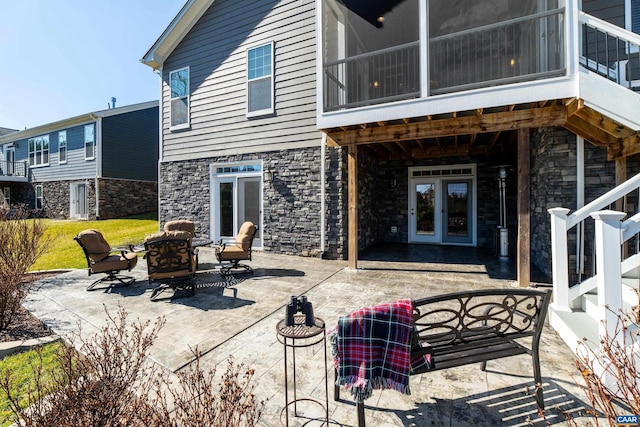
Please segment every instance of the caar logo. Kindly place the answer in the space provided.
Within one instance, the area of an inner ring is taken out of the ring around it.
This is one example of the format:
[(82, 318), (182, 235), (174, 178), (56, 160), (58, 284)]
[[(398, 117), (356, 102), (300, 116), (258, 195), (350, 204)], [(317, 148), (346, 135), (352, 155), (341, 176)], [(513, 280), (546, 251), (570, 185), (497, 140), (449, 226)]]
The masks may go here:
[(621, 427), (624, 426), (631, 426), (635, 427), (639, 425), (639, 417), (636, 415), (619, 415), (621, 416), (616, 416), (616, 422), (617, 426)]

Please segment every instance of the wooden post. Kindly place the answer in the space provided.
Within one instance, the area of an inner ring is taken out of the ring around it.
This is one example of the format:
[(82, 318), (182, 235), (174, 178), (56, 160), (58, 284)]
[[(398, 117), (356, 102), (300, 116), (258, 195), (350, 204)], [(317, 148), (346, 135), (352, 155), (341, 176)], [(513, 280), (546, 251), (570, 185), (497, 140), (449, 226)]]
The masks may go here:
[(518, 175), (517, 179), (518, 185), (517, 212), (518, 221), (517, 228), (517, 280), (520, 287), (530, 287), (530, 129), (521, 127), (518, 131)]
[(357, 269), (358, 253), (358, 176), (357, 153), (357, 146), (351, 143), (348, 148), (348, 223), (348, 267), (351, 269)]

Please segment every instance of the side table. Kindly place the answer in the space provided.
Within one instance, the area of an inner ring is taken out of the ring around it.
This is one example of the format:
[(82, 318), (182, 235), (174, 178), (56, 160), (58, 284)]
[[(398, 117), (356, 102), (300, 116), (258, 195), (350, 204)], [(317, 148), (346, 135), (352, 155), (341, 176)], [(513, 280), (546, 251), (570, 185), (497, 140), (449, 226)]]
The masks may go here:
[[(312, 402), (322, 407), (324, 411), (324, 422), (322, 425), (328, 425), (329, 421), (328, 408), (327, 355), (325, 322), (320, 318), (314, 317), (314, 326), (305, 326), (305, 314), (296, 314), (294, 317), (294, 325), (288, 327), (284, 319), (279, 322), (276, 327), (278, 341), (283, 344), (284, 352), (285, 406), (281, 412), (280, 417), (281, 423), (288, 427), (289, 425), (289, 406), (293, 405), (294, 418), (298, 416), (297, 409), (297, 402), (306, 401)], [(323, 360), (324, 372), (325, 398), (324, 404), (320, 401), (310, 398), (297, 398), (296, 369), (296, 348), (310, 347), (321, 343), (324, 349), (324, 362)], [(293, 400), (289, 401), (289, 390), (287, 353), (289, 348), (291, 348), (292, 356), (293, 396)], [(282, 419), (283, 413), (286, 413), (286, 424)]]

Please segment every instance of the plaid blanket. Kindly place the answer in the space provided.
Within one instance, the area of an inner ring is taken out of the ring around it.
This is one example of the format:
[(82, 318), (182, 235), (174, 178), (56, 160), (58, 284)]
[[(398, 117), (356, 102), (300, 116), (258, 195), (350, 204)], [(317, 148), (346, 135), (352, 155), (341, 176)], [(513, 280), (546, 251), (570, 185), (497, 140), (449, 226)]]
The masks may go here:
[(346, 316), (340, 317), (338, 324), (329, 334), (335, 366), (338, 373), (336, 385), (346, 386), (357, 402), (362, 402), (371, 396), (374, 389), (392, 389), (404, 394), (410, 394), (409, 381), (411, 350), (411, 336), (413, 325), (412, 300), (406, 299), (391, 303), (360, 309)]

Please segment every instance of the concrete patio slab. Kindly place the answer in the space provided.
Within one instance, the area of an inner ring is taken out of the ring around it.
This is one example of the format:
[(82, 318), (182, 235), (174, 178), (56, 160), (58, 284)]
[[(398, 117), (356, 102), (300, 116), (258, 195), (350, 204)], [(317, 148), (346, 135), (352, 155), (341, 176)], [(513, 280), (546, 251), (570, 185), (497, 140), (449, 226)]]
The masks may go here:
[[(219, 367), (223, 370), (228, 356), (255, 369), (256, 395), (268, 400), (260, 426), (279, 426), (284, 405), (284, 349), (276, 337), (276, 325), (285, 315), (285, 306), (292, 295), (306, 295), (313, 304), (315, 315), (324, 319), (329, 328), (335, 325), (339, 317), (362, 307), (408, 298), (417, 298), (461, 290), (514, 286), (514, 266), (474, 248), (455, 248), (445, 251), (437, 247), (403, 245), (395, 255), (371, 252), (364, 255), (356, 271), (346, 269), (346, 262), (278, 255), (258, 252), (251, 263), (255, 274), (239, 273), (226, 279), (216, 273), (213, 254), (208, 248), (201, 248), (200, 256), (202, 272), (198, 274), (196, 295), (153, 302), (148, 299), (152, 289), (146, 282), (146, 265), (142, 261), (133, 272), (138, 281), (130, 287), (87, 292), (85, 288), (92, 281), (84, 270), (72, 271), (41, 281), (29, 296), (24, 306), (61, 336), (70, 336), (81, 324), (83, 334), (92, 334), (105, 324), (105, 310), (113, 314), (121, 306), (135, 318), (153, 321), (162, 315), (167, 321), (151, 351), (151, 358), (173, 372), (187, 367), (193, 360), (193, 347), (202, 352), (201, 367)], [(389, 391), (377, 391), (365, 403), (368, 426), (472, 426), (567, 425), (565, 418), (570, 417), (574, 425), (594, 425), (585, 414), (586, 399), (579, 387), (572, 353), (552, 329), (546, 326), (542, 338), (541, 362), (547, 411), (544, 418), (538, 415), (533, 394), (533, 382), (530, 356), (517, 356), (489, 363), (485, 373), (476, 365), (411, 376), (411, 396)], [(324, 354), (321, 345), (297, 350), (297, 386), (301, 393), (324, 401)], [(356, 426), (356, 407), (345, 391), (340, 402), (333, 401), (331, 356), (328, 350), (330, 425)], [(291, 426), (319, 426), (322, 411), (314, 405), (300, 405), (301, 416), (290, 421)]]

